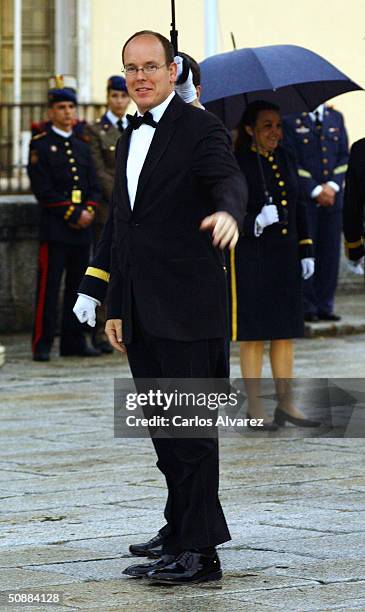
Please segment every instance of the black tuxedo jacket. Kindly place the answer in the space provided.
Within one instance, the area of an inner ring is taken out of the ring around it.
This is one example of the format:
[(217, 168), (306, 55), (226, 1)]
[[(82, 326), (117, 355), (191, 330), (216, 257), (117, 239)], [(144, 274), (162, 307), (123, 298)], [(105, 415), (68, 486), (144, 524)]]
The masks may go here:
[(141, 172), (133, 210), (130, 205), (127, 187), (126, 169), (131, 127), (119, 141), (116, 154), (116, 170), (112, 204), (113, 216), (113, 234), (111, 272), (107, 300), (108, 318), (121, 318), (123, 322), (123, 341), (128, 344), (132, 339), (132, 308), (136, 307), (141, 324), (151, 336), (186, 341), (227, 336), (226, 271), (221, 251), (213, 247), (210, 232), (199, 231), (200, 223), (205, 217), (217, 211), (228, 211), (242, 227), (247, 197), (246, 182), (232, 154), (229, 134), (214, 115), (186, 104), (175, 94), (158, 124)]

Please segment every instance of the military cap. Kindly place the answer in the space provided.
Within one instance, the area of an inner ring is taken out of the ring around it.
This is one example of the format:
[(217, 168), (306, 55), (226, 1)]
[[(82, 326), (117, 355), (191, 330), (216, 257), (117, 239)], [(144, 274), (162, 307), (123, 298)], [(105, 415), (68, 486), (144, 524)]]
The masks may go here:
[(75, 77), (68, 75), (54, 75), (49, 80), (48, 101), (50, 105), (57, 102), (68, 101), (72, 102), (77, 105), (76, 86), (76, 81)]
[(107, 82), (107, 87), (108, 91), (111, 90), (116, 90), (120, 91), (127, 92), (126, 82), (124, 78), (121, 76), (110, 76)]

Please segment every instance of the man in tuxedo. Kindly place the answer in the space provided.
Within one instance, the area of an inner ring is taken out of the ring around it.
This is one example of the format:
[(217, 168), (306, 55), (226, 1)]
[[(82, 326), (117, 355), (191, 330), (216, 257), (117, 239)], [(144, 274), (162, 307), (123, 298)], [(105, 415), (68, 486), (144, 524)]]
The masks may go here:
[[(108, 208), (108, 216), (91, 261), (86, 271), (79, 288), (78, 297), (73, 310), (76, 316), (82, 324), (87, 322), (89, 326), (95, 327), (97, 318), (97, 306), (104, 308), (109, 281), (111, 260), (111, 243), (113, 231), (113, 217), (110, 205)], [(199, 108), (204, 109), (200, 102), (201, 87), (200, 82), (200, 68), (198, 63), (189, 55), (180, 51), (178, 56), (173, 59), (178, 65), (178, 79), (175, 85), (175, 92), (181, 97), (183, 101)], [(112, 205), (111, 195), (114, 182), (115, 158), (115, 150), (112, 169), (113, 175), (109, 200)], [(187, 60), (190, 67), (185, 79), (183, 60)], [(125, 122), (128, 123), (126, 116)]]
[[(131, 121), (124, 137), (119, 140), (116, 153), (116, 172), (113, 196), (113, 231), (111, 272), (108, 292), (106, 332), (112, 347), (127, 354), (133, 378), (223, 378), (229, 375), (224, 341), (227, 335), (226, 273), (221, 249), (234, 247), (243, 218), (247, 194), (245, 182), (232, 154), (229, 135), (219, 121), (211, 114), (186, 104), (175, 94), (176, 66), (171, 43), (159, 33), (145, 31), (134, 34), (125, 44), (122, 53), (129, 96), (137, 105), (138, 113)], [(162, 534), (162, 556), (155, 562), (128, 567), (124, 573), (133, 576), (145, 576), (154, 582), (181, 584), (220, 579), (222, 574), (215, 546), (229, 540), (230, 536), (218, 496), (218, 442), (216, 438), (192, 438), (188, 439), (154, 438), (153, 442), (158, 458), (158, 466), (165, 476), (168, 487), (168, 499), (165, 511), (167, 525)]]

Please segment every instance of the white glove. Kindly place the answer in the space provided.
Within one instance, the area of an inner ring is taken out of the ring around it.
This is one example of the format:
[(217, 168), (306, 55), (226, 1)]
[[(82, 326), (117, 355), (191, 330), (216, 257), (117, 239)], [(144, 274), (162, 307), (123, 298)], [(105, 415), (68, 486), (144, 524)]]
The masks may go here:
[[(193, 83), (193, 77), (191, 69), (189, 69), (188, 77), (184, 83), (175, 85), (175, 90), (185, 103), (189, 103), (197, 99), (197, 94), (196, 89)], [(177, 55), (174, 59), (174, 61), (177, 65), (177, 79), (180, 77), (183, 71), (183, 58)]]
[(269, 205), (264, 205), (261, 210), (261, 211), (257, 216), (255, 222), (255, 236), (261, 235), (263, 231), (266, 227), (271, 225), (279, 221), (278, 209), (276, 205), (271, 204)]
[(89, 296), (83, 294), (79, 294), (79, 296), (73, 308), (73, 311), (80, 323), (85, 323), (86, 321), (90, 327), (95, 327), (96, 321), (96, 306), (100, 305), (99, 301)]
[(350, 272), (355, 275), (363, 276), (364, 274), (364, 257), (363, 257), (356, 261), (352, 261), (350, 260), (346, 261), (346, 266), (349, 271)]
[(314, 258), (308, 257), (310, 258), (305, 258), (301, 259), (302, 274), (302, 278), (305, 280), (309, 279), (314, 273), (315, 269), (315, 263)]

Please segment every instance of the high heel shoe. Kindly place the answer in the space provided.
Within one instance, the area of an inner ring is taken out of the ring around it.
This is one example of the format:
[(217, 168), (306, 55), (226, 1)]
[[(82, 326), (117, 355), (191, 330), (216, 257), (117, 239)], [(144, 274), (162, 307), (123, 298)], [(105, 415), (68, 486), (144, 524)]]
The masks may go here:
[(321, 422), (309, 419), (304, 419), (292, 416), (278, 407), (277, 407), (274, 414), (274, 421), (278, 426), (283, 427), (286, 425), (286, 422), (289, 422), (298, 427), (317, 427), (321, 425)]
[[(258, 432), (263, 431), (277, 431), (278, 429), (278, 423), (277, 425), (274, 421), (268, 422), (264, 421), (262, 425), (252, 425), (248, 422), (248, 428)], [(254, 419), (258, 420), (258, 417), (254, 417), (247, 413), (246, 416), (247, 419)]]

